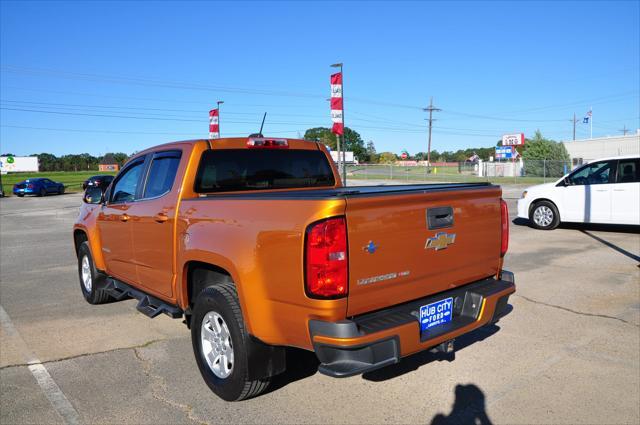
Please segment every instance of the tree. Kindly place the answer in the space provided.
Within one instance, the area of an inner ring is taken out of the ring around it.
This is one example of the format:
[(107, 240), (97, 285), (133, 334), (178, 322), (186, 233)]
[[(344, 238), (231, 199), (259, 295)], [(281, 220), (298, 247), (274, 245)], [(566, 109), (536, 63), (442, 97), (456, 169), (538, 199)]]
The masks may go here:
[(531, 176), (541, 176), (560, 177), (564, 175), (566, 166), (570, 159), (569, 155), (564, 145), (553, 140), (544, 138), (538, 129), (532, 139), (526, 139), (525, 144), (524, 151), (522, 155), (526, 175)]
[[(345, 126), (344, 133), (345, 146), (343, 150), (353, 152), (355, 157), (362, 161), (367, 159), (366, 150), (364, 143), (359, 133)], [(333, 134), (329, 128), (323, 127), (318, 127), (306, 130), (303, 139), (316, 141), (324, 144), (328, 146), (333, 150), (337, 150), (337, 146), (336, 135)]]
[(391, 152), (383, 152), (379, 154), (379, 162), (381, 163), (388, 164), (392, 164), (396, 162), (397, 158), (396, 154), (395, 154)]
[(366, 158), (363, 158), (361, 162), (374, 163), (380, 162), (379, 161), (379, 156), (376, 151), (376, 149), (373, 141), (370, 140), (367, 144), (366, 149), (366, 153), (365, 151)]
[(119, 152), (115, 153), (112, 153), (112, 155), (120, 167), (121, 167), (125, 164), (129, 157), (130, 156), (125, 153)]

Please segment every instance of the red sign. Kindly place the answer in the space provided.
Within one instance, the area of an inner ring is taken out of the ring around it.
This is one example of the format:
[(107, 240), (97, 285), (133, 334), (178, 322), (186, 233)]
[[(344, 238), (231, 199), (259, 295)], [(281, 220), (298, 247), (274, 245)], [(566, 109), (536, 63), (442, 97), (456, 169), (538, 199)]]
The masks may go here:
[(506, 134), (502, 136), (502, 146), (511, 146), (524, 145), (525, 143), (525, 138), (523, 133), (519, 133), (517, 134)]
[(408, 158), (408, 154), (406, 152), (402, 152), (401, 154), (401, 158), (403, 159), (407, 159)]
[(330, 81), (331, 87), (331, 118), (333, 123), (332, 132), (335, 134), (342, 135), (344, 134), (343, 115), (342, 83), (342, 73), (340, 72), (332, 75)]
[(213, 109), (209, 111), (209, 139), (216, 139), (220, 137), (219, 128), (219, 109)]

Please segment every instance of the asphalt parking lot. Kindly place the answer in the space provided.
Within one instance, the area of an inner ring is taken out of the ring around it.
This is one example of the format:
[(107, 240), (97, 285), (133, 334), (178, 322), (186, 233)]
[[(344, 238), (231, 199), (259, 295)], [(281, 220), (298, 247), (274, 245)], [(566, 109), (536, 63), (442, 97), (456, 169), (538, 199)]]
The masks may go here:
[[(288, 354), (288, 372), (277, 378), (270, 393), (244, 402), (226, 403), (214, 396), (202, 381), (193, 357), (189, 333), (181, 321), (162, 316), (152, 320), (136, 312), (134, 300), (97, 306), (87, 305), (80, 293), (70, 230), (82, 198), (77, 194), (37, 198), (9, 198), (0, 200), (0, 423), (186, 423), (435, 423), (544, 423), (640, 423), (640, 236), (634, 228), (591, 226), (566, 226), (550, 232), (537, 231), (521, 224), (512, 224), (510, 246), (505, 266), (516, 274), (517, 292), (510, 300), (514, 310), (496, 325), (458, 339), (455, 355), (422, 353), (405, 359), (402, 363), (369, 374), (338, 380), (318, 374), (314, 354), (292, 350)], [(506, 186), (505, 193), (513, 220), (516, 200), (522, 188)]]

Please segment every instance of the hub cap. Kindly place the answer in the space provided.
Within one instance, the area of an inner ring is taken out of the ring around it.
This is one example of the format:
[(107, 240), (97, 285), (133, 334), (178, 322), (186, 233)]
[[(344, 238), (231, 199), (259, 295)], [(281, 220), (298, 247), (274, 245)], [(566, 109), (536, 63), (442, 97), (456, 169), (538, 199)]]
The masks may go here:
[(543, 227), (547, 227), (553, 222), (554, 216), (553, 211), (548, 207), (543, 205), (535, 209), (533, 219), (535, 223), (539, 226)]
[(82, 282), (85, 289), (88, 293), (91, 293), (92, 287), (92, 279), (90, 265), (88, 257), (85, 255), (82, 259), (81, 268)]
[(214, 311), (210, 311), (204, 316), (201, 327), (201, 348), (203, 356), (212, 372), (219, 378), (226, 378), (232, 373), (234, 362), (234, 354), (231, 336), (227, 325), (221, 315)]

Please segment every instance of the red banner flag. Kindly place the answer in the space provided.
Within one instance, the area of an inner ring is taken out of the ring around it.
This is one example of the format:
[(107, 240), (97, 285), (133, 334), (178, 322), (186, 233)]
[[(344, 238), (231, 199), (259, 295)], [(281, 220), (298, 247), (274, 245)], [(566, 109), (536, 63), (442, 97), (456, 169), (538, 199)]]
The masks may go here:
[(330, 84), (331, 82), (331, 118), (333, 123), (332, 132), (335, 134), (342, 135), (344, 134), (343, 115), (342, 83), (342, 73), (340, 72), (335, 74), (331, 75)]
[(220, 137), (219, 128), (219, 109), (213, 109), (209, 111), (209, 139), (216, 139)]

